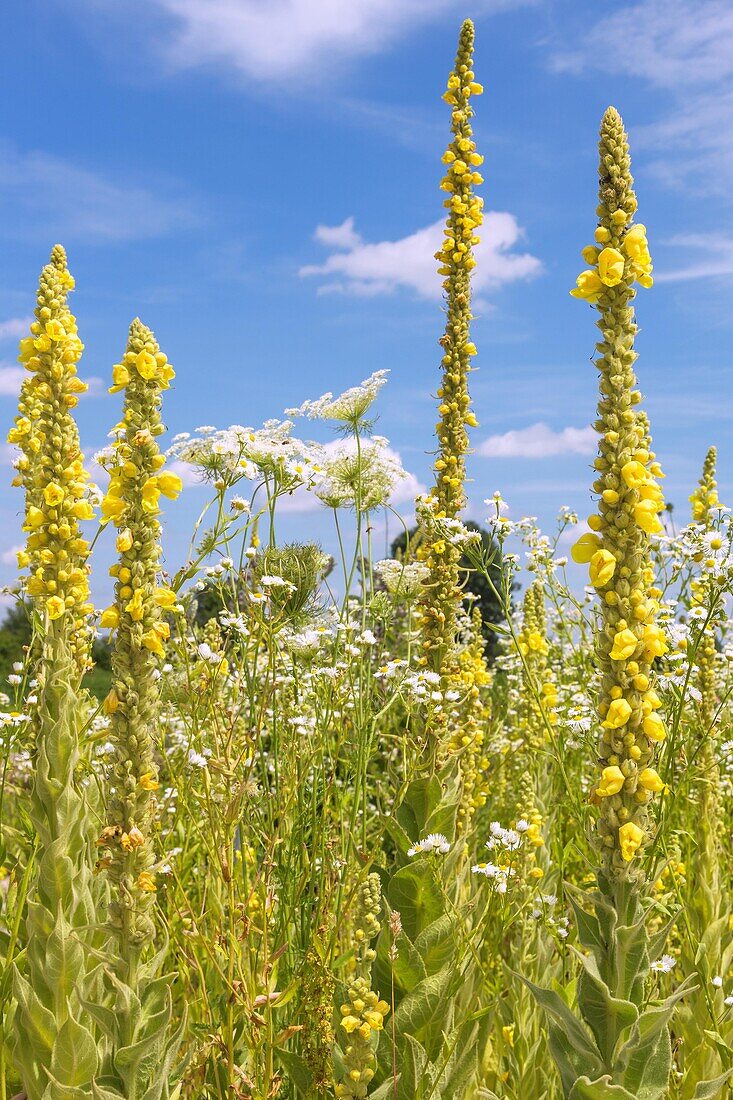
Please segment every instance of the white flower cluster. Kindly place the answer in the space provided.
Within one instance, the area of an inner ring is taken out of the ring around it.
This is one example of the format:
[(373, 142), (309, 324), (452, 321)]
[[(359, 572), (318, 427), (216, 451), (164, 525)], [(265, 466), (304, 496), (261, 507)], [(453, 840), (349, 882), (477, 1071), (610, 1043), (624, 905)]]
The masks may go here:
[(429, 568), (422, 562), (402, 562), (395, 559), (385, 559), (377, 562), (374, 568), (390, 593), (409, 600), (420, 594), (422, 588), (430, 573)]
[(348, 389), (336, 398), (329, 392), (315, 400), (307, 400), (299, 407), (286, 410), (286, 415), (292, 417), (304, 416), (310, 419), (333, 420), (356, 425), (364, 416), (377, 397), (386, 380), (388, 370), (378, 370), (359, 385)]
[(443, 855), (450, 851), (450, 844), (446, 837), (442, 834), (431, 834), (419, 841), (412, 847), (408, 850), (407, 855), (411, 857), (420, 854), (425, 854), (433, 852)]

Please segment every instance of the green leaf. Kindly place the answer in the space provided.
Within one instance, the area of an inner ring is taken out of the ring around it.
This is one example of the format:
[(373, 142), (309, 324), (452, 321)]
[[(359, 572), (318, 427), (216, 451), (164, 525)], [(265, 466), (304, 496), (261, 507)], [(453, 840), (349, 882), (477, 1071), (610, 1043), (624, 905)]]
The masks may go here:
[(96, 1043), (88, 1029), (76, 1021), (72, 1016), (68, 1016), (59, 1030), (53, 1049), (50, 1068), (50, 1074), (60, 1085), (66, 1088), (88, 1086), (97, 1071), (98, 1059)]
[(306, 1100), (312, 1095), (312, 1074), (301, 1057), (293, 1051), (277, 1049), (277, 1058), (286, 1070), (289, 1081)]
[(408, 1035), (420, 1039), (426, 1044), (429, 1057), (432, 1049), (439, 1049), (442, 1041), (443, 1024), (449, 1015), (451, 1006), (448, 993), (452, 978), (452, 973), (449, 967), (428, 977), (418, 984), (415, 989), (404, 998), (396, 1009), (394, 1019), (398, 1045), (402, 1046)]
[(415, 948), (421, 958), (427, 973), (431, 974), (436, 972), (451, 960), (456, 952), (455, 927), (453, 919), (450, 914), (445, 913), (427, 927), (420, 933), (415, 941)]
[(540, 1006), (567, 1038), (572, 1049), (580, 1058), (586, 1059), (586, 1068), (600, 1075), (603, 1069), (603, 1064), (597, 1047), (593, 1039), (557, 992), (538, 986), (520, 974), (513, 972), (523, 982), (533, 995)]
[(720, 1091), (733, 1074), (733, 1068), (715, 1078), (699, 1082), (693, 1095), (693, 1100), (711, 1100), (718, 1095)]
[(402, 803), (410, 808), (421, 835), (430, 831), (426, 828), (428, 820), (440, 803), (442, 794), (441, 784), (437, 776), (433, 775), (428, 778), (414, 780), (409, 784)]
[(578, 984), (578, 1006), (583, 1018), (595, 1036), (598, 1047), (605, 1064), (611, 1066), (617, 1043), (622, 1033), (638, 1019), (638, 1009), (632, 1002), (613, 996), (605, 982), (600, 977), (595, 960), (575, 951), (583, 967)]
[(657, 1048), (659, 1035), (666, 1027), (676, 1005), (681, 999), (697, 987), (692, 985), (696, 977), (692, 974), (679, 986), (677, 990), (660, 1004), (646, 1009), (633, 1026), (629, 1037), (619, 1053), (613, 1070), (618, 1076), (622, 1076), (629, 1088), (638, 1088), (641, 1084), (647, 1060)]
[(636, 1096), (628, 1091), (623, 1087), (612, 1083), (612, 1077), (607, 1074), (593, 1081), (586, 1076), (579, 1078), (569, 1093), (568, 1100), (637, 1100)]
[(428, 860), (421, 859), (397, 871), (390, 881), (387, 890), (387, 898), (392, 909), (396, 909), (400, 914), (403, 926), (408, 937), (414, 943), (420, 932), (439, 917), (444, 912), (444, 901), (442, 889)]
[(418, 1100), (422, 1097), (427, 1078), (428, 1056), (422, 1044), (411, 1035), (407, 1035), (401, 1058), (401, 1072), (397, 1091), (398, 1100)]

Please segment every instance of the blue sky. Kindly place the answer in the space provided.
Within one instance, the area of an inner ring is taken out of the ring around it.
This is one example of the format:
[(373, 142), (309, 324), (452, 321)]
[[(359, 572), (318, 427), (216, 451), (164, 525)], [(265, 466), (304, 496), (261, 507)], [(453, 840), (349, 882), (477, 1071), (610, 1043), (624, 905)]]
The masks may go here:
[[(78, 287), (72, 302), (86, 348), (80, 374), (96, 381), (78, 409), (83, 441), (89, 452), (99, 448), (118, 415), (119, 397), (105, 394), (112, 365), (123, 351), (128, 323), (138, 313), (153, 329), (179, 374), (165, 406), (171, 435), (200, 425), (257, 424), (308, 397), (349, 387), (379, 368), (391, 369), (378, 424), (418, 481), (428, 480), (443, 317), (430, 228), (441, 218), (440, 158), (448, 137), (448, 107), (440, 100), (462, 18), (477, 22), (476, 72), (487, 91), (476, 103), (476, 136), (485, 162), (486, 243), (479, 259), (475, 331), (479, 354), (472, 388), (479, 422), (470, 467), (471, 514), (483, 517), (482, 500), (499, 487), (514, 516), (534, 514), (548, 527), (561, 504), (588, 511), (595, 387), (593, 310), (568, 296), (594, 228), (597, 126), (606, 105), (618, 106), (630, 132), (640, 218), (647, 226), (658, 283), (638, 296), (638, 369), (670, 498), (684, 514), (708, 444), (719, 445), (721, 496), (733, 502), (731, 368), (733, 112), (733, 10), (727, 0), (645, 0), (615, 4), (607, 17), (589, 0), (114, 0), (12, 0), (2, 15), (0, 94), (6, 107), (0, 127), (0, 408), (9, 427), (17, 388), (16, 343), (31, 312), (39, 272), (55, 240), (65, 244)], [(21, 504), (4, 447), (0, 497), (0, 581), (11, 580)], [(175, 566), (203, 492), (191, 487), (167, 511), (167, 558)], [(290, 518), (283, 535), (329, 539), (316, 509)]]

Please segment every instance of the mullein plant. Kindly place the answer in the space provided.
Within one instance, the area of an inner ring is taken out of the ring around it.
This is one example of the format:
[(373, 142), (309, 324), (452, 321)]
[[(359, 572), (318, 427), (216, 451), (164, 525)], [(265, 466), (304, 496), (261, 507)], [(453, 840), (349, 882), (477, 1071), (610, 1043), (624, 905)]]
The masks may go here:
[(162, 394), (175, 374), (150, 330), (137, 319), (132, 323), (123, 360), (113, 368), (113, 392), (124, 391), (124, 413), (116, 429), (109, 468), (110, 482), (102, 504), (102, 515), (117, 527), (116, 548), (120, 558), (110, 571), (115, 580), (115, 602), (102, 613), (101, 624), (116, 632), (112, 663), (113, 684), (103, 706), (110, 719), (109, 738), (114, 750), (105, 825), (98, 840), (100, 855), (96, 870), (106, 876), (110, 884), (104, 981), (115, 1008), (89, 1006), (106, 1041), (94, 1095), (101, 1100), (163, 1100), (171, 1095), (169, 1080), (178, 1047), (178, 1037), (171, 1032), (172, 1001), (169, 976), (160, 973), (165, 951), (153, 952), (155, 929), (152, 913), (156, 894), (155, 854), (153, 836), (158, 771), (154, 753), (159, 721), (158, 666), (171, 630), (164, 615), (178, 604), (175, 591), (160, 582), (160, 497), (175, 499), (182, 487), (178, 474), (163, 469), (165, 461), (157, 442), (164, 429), (160, 414)]
[[(697, 810), (694, 844), (690, 859), (691, 887), (682, 917), (680, 962), (683, 973), (699, 975), (700, 986), (683, 1005), (676, 1020), (676, 1032), (682, 1039), (676, 1059), (682, 1078), (678, 1087), (681, 1100), (694, 1097), (698, 1081), (731, 1068), (730, 1027), (724, 1003), (724, 994), (712, 984), (716, 975), (727, 975), (733, 962), (733, 938), (731, 934), (730, 911), (722, 885), (721, 853), (725, 852), (725, 832), (721, 808), (722, 792), (717, 735), (719, 712), (716, 635), (724, 620), (724, 595), (718, 578), (706, 570), (704, 556), (701, 576), (691, 581), (690, 608), (700, 612), (700, 625), (693, 655), (699, 702), (694, 712), (687, 735), (686, 751), (693, 784), (689, 801)], [(714, 556), (724, 543), (717, 522), (721, 514), (716, 481), (716, 447), (711, 447), (706, 456), (700, 481), (690, 497), (692, 522), (702, 532), (703, 552)]]
[(41, 276), (31, 334), (20, 343), (20, 360), (31, 375), (22, 388), (20, 413), (8, 439), (22, 449), (17, 480), (26, 490), (25, 531), (28, 539), (19, 561), (31, 569), (24, 588), (32, 600), (38, 640), (34, 648), (38, 686), (33, 718), (33, 782), (28, 808), (35, 835), (35, 866), (29, 892), (24, 932), (25, 950), (14, 972), (15, 1017), (13, 1023), (13, 1055), (27, 1100), (51, 1100), (86, 1095), (98, 1062), (93, 1024), (83, 1006), (92, 967), (87, 948), (97, 917), (92, 880), (93, 822), (85, 792), (77, 777), (87, 713), (81, 694), (81, 677), (89, 661), (90, 613), (87, 559), (90, 545), (80, 532), (79, 521), (94, 517), (77, 429), (71, 412), (85, 386), (77, 376), (77, 364), (83, 349), (66, 297), (74, 285), (63, 248), (56, 246)]
[(582, 951), (574, 951), (581, 968), (577, 989), (578, 1018), (558, 992), (531, 986), (549, 1018), (550, 1042), (566, 1098), (605, 1098), (666, 1097), (672, 1061), (669, 1021), (675, 1006), (690, 986), (686, 982), (662, 1003), (650, 999), (650, 959), (659, 954), (668, 930), (666, 924), (650, 939), (648, 905), (650, 878), (643, 854), (655, 835), (649, 802), (666, 787), (654, 766), (657, 747), (667, 734), (651, 665), (668, 647), (657, 619), (659, 595), (650, 564), (650, 538), (662, 530), (659, 514), (665, 503), (657, 480), (662, 472), (650, 454), (646, 426), (637, 413), (641, 396), (636, 387), (634, 341), (636, 330), (632, 305), (636, 285), (652, 286), (652, 267), (644, 225), (632, 221), (637, 210), (626, 134), (619, 113), (611, 106), (604, 115), (600, 131), (599, 200), (595, 243), (582, 251), (589, 268), (580, 274), (572, 294), (598, 310), (600, 395), (596, 425), (600, 450), (595, 461), (597, 510), (588, 520), (589, 531), (574, 544), (573, 559), (589, 566), (590, 582), (598, 594), (600, 607), (596, 638), (596, 661), (600, 677), (597, 701), (599, 774), (590, 799), (598, 809), (595, 843), (600, 863), (595, 891), (570, 890)]
[(478, 228), (483, 221), (482, 202), (473, 189), (483, 181), (478, 169), (482, 162), (471, 133), (472, 98), (484, 91), (472, 72), (474, 28), (467, 20), (461, 29), (455, 66), (449, 77), (444, 99), (452, 108), (452, 140), (442, 159), (447, 169), (441, 184), (448, 213), (442, 247), (436, 255), (446, 297), (447, 323), (440, 343), (443, 351), (434, 489), (416, 502), (420, 533), (417, 557), (427, 568), (420, 605), (420, 665), (439, 687), (440, 705), (432, 708), (424, 729), (424, 753), (416, 777), (408, 786), (386, 826), (395, 847), (396, 868), (385, 889), (386, 904), (402, 916), (398, 957), (411, 963), (391, 965), (387, 940), (383, 935), (376, 965), (382, 989), (388, 973), (394, 974), (392, 1050), (389, 1058), (380, 1056), (378, 1096), (389, 1096), (399, 1070), (399, 1095), (410, 1095), (427, 1084), (445, 1098), (459, 1096), (477, 1074), (481, 1027), (473, 1017), (479, 972), (476, 955), (468, 944), (469, 930), (461, 924), (472, 886), (466, 838), (475, 812), (485, 801), (484, 739), (485, 703), (482, 688), (489, 682), (477, 623), (472, 627), (463, 603), (459, 564), (465, 549), (475, 538), (458, 519), (465, 504), (465, 459), (468, 449), (467, 428), (477, 423), (470, 406), (467, 381), (476, 349), (470, 338), (470, 284)]

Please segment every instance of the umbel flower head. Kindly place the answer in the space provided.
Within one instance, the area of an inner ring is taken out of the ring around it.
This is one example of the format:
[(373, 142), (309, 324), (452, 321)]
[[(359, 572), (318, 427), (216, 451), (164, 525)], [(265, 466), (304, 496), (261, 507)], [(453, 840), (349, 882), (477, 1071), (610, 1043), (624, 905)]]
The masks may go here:
[(22, 386), (19, 413), (7, 439), (22, 451), (16, 463), (18, 472), (14, 484), (22, 485), (26, 493), (25, 519), (26, 547), (18, 555), (20, 568), (30, 568), (24, 588), (47, 622), (62, 619), (81, 674), (88, 664), (90, 636), (88, 621), (92, 608), (89, 602), (88, 565), (89, 542), (82, 537), (79, 523), (94, 516), (77, 428), (71, 412), (87, 387), (77, 376), (77, 365), (83, 350), (74, 317), (67, 306), (67, 295), (74, 286), (63, 247), (55, 245), (50, 261), (41, 273), (36, 309), (29, 336), (21, 340), (19, 360), (29, 373)]
[(600, 394), (598, 413), (599, 454), (595, 462), (597, 510), (588, 520), (589, 531), (573, 546), (573, 560), (589, 565), (590, 582), (600, 594), (603, 624), (597, 633), (596, 648), (601, 677), (598, 711), (600, 721), (599, 756), (602, 774), (592, 797), (601, 810), (598, 826), (605, 869), (616, 879), (636, 876), (630, 865), (639, 857), (649, 833), (647, 804), (665, 786), (652, 766), (655, 746), (666, 737), (665, 723), (659, 712), (662, 703), (653, 685), (652, 662), (667, 650), (664, 634), (657, 621), (659, 590), (655, 588), (649, 553), (649, 537), (662, 530), (658, 515), (665, 505), (658, 479), (663, 474), (651, 449), (648, 420), (636, 407), (642, 398), (636, 387), (634, 339), (636, 329), (633, 312), (634, 284), (652, 285), (641, 227), (631, 225), (636, 208), (627, 139), (620, 116), (614, 108), (608, 108), (601, 124), (597, 242), (603, 245), (593, 280), (585, 279), (586, 292), (575, 295), (592, 301), (598, 310)]

